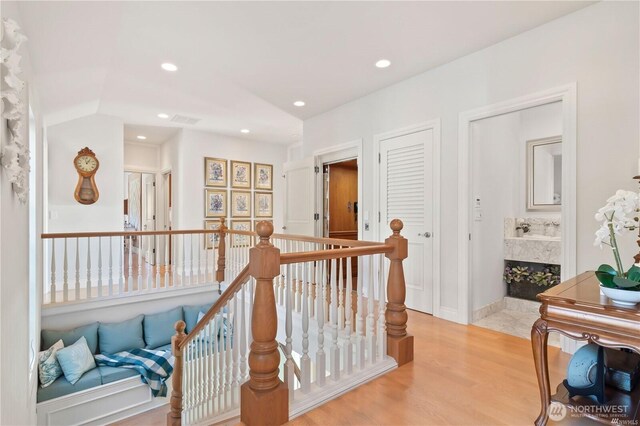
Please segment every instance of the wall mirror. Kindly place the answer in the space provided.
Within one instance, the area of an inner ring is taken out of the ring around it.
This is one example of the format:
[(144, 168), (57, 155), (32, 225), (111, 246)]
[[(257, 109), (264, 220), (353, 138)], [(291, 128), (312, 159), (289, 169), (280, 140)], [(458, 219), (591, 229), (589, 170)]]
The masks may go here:
[(561, 136), (555, 136), (546, 138), (527, 141), (527, 210), (532, 211), (560, 211), (562, 200), (562, 140)]

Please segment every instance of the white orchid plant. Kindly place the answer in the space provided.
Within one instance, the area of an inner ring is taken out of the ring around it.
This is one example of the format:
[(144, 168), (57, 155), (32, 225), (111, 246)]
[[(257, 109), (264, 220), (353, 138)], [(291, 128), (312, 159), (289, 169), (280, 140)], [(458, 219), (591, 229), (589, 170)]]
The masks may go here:
[(640, 291), (640, 268), (634, 265), (629, 270), (625, 272), (619, 251), (616, 236), (626, 232), (638, 229), (639, 224), (640, 200), (638, 193), (632, 191), (618, 190), (615, 195), (609, 198), (606, 205), (597, 211), (595, 216), (596, 220), (603, 223), (595, 233), (596, 237), (594, 245), (600, 246), (607, 245), (611, 247), (615, 259), (616, 267), (604, 264), (597, 269), (596, 275), (602, 286), (634, 291)]

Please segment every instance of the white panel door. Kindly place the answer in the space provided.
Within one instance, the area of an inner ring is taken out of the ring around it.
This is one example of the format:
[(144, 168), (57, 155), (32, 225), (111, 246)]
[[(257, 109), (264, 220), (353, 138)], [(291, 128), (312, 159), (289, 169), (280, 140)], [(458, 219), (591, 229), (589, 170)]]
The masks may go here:
[[(142, 215), (143, 231), (154, 231), (155, 229), (156, 212), (155, 175), (148, 173), (142, 173)], [(143, 243), (144, 255), (147, 262), (153, 265), (155, 264), (155, 252), (154, 237), (143, 237)]]
[(428, 313), (433, 312), (433, 203), (433, 159), (434, 137), (432, 128), (383, 140), (380, 143), (380, 198), (381, 234), (383, 238), (390, 234), (389, 223), (396, 218), (401, 219), (405, 225), (401, 233), (408, 240), (408, 258), (403, 262), (406, 285), (406, 304), (409, 308)]
[(285, 163), (283, 168), (285, 176), (285, 205), (284, 224), (283, 231), (288, 234), (314, 236), (315, 220), (314, 221), (315, 207), (315, 161), (313, 157), (300, 160)]

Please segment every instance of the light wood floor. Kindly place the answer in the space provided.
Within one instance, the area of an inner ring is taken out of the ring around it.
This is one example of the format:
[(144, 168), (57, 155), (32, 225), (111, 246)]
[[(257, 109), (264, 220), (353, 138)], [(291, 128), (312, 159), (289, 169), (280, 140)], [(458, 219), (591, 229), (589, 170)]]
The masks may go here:
[[(460, 325), (415, 312), (409, 312), (409, 332), (415, 336), (415, 352), (414, 361), (291, 421), (291, 425), (468, 425), (479, 426), (510, 425), (531, 425), (539, 413), (539, 397), (530, 341), (479, 327)], [(550, 379), (553, 387), (562, 380), (569, 357), (557, 348), (549, 348)], [(168, 406), (137, 416), (116, 424), (120, 426), (164, 425)]]

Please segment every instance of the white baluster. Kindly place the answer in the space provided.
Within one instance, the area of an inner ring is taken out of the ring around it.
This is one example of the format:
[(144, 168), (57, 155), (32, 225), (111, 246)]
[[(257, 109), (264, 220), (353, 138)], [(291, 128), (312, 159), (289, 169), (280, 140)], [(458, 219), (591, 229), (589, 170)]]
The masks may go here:
[[(247, 335), (246, 331), (247, 323), (245, 320), (246, 310), (246, 301), (247, 285), (245, 285), (240, 291), (241, 294), (239, 330), (240, 336), (239, 335), (240, 341), (239, 347), (240, 351), (240, 381), (243, 382), (247, 377), (248, 372), (247, 369), (247, 356), (246, 358), (247, 350)], [(234, 328), (234, 334), (236, 331)]]
[(67, 243), (67, 238), (64, 238), (64, 242), (63, 263), (63, 301), (66, 302), (69, 300), (68, 297), (68, 266)]
[(170, 254), (170, 250), (169, 250), (171, 238), (171, 234), (166, 234), (164, 237), (164, 269), (165, 267), (164, 274), (164, 288), (169, 288), (169, 282)]
[(365, 355), (364, 332), (364, 315), (363, 286), (364, 264), (363, 257), (358, 257), (357, 293), (356, 331), (355, 339), (356, 349), (356, 362), (358, 369), (363, 369), (365, 365)]
[(337, 277), (338, 271), (336, 259), (331, 259), (331, 275), (330, 279), (331, 301), (330, 313), (331, 317), (330, 319), (331, 325), (331, 337), (332, 339), (330, 349), (330, 372), (332, 380), (336, 381), (339, 380), (340, 372), (340, 355), (338, 345), (338, 304)]
[(172, 279), (171, 280), (171, 286), (176, 288), (177, 284), (177, 266), (178, 262), (177, 257), (177, 236), (171, 235), (170, 238), (172, 251), (171, 262), (170, 261)]
[(284, 366), (284, 381), (289, 390), (289, 401), (292, 402), (294, 397), (294, 390), (295, 378), (294, 363), (292, 357), (292, 327), (293, 291), (295, 284), (292, 274), (292, 265), (288, 263), (286, 273), (287, 278), (286, 301), (286, 308), (285, 331), (286, 335), (285, 342), (285, 354), (286, 360)]
[(190, 234), (189, 238), (190, 244), (190, 272), (189, 285), (191, 285), (195, 284), (194, 279), (194, 263), (193, 242), (193, 234)]
[(317, 295), (316, 299), (317, 301), (317, 310), (316, 314), (318, 327), (318, 347), (316, 355), (316, 382), (319, 386), (323, 386), (325, 382), (325, 376), (326, 372), (325, 363), (324, 340), (324, 326), (325, 322), (324, 317), (324, 308), (326, 293), (324, 290), (323, 277), (324, 261), (319, 261), (319, 266), (317, 269), (316, 283)]
[[(303, 288), (303, 281), (304, 277), (302, 275), (302, 271), (303, 265), (300, 263), (296, 263), (296, 279), (295, 294), (296, 298), (295, 305), (296, 312), (301, 312), (302, 294)], [(297, 240), (295, 246), (297, 252), (301, 251)], [(304, 246), (304, 242), (301, 242), (302, 246)]]
[(386, 303), (385, 292), (386, 288), (385, 284), (384, 263), (384, 255), (378, 255), (379, 260), (378, 279), (378, 309), (377, 332), (377, 348), (379, 359), (382, 360), (387, 353), (386, 336), (385, 313)]
[(185, 254), (186, 250), (185, 241), (185, 234), (182, 234), (182, 269), (181, 280), (180, 285), (183, 286), (185, 285), (186, 277), (186, 259)]
[[(226, 363), (225, 378), (225, 402), (227, 407), (231, 407), (232, 401), (231, 397), (233, 373), (232, 357), (231, 338), (230, 322), (231, 316), (231, 306), (229, 301), (226, 305), (227, 317), (227, 321), (222, 323), (221, 333), (225, 343), (225, 359)], [(226, 333), (224, 332), (226, 327)]]
[(129, 237), (129, 243), (128, 247), (129, 251), (128, 256), (128, 271), (127, 288), (127, 292), (132, 292), (134, 288), (133, 273), (133, 237), (131, 234)]
[(118, 276), (119, 295), (122, 295), (124, 288), (124, 270), (123, 272), (124, 264), (124, 258), (123, 249), (125, 238), (124, 236), (119, 239), (119, 278)]
[(87, 239), (87, 260), (86, 265), (87, 269), (86, 292), (86, 296), (88, 299), (92, 297), (91, 290), (91, 242), (89, 236)]
[(200, 284), (201, 264), (201, 251), (202, 251), (200, 247), (200, 234), (192, 234), (192, 236), (195, 235), (196, 237), (196, 247), (198, 256), (197, 267), (196, 284)]
[(75, 285), (74, 300), (80, 300), (80, 268), (79, 251), (80, 253), (79, 246), (79, 238), (76, 238), (76, 242), (75, 265)]
[(144, 235), (140, 235), (140, 243), (138, 248), (137, 259), (138, 264), (137, 287), (137, 292), (143, 292), (143, 265), (144, 261), (142, 255), (143, 257), (144, 245)]
[(102, 297), (102, 251), (101, 247), (102, 245), (101, 241), (101, 237), (98, 237), (98, 281), (97, 296), (98, 298)]
[(50, 299), (52, 304), (56, 303), (56, 270), (55, 247), (55, 238), (51, 238), (51, 263), (50, 270), (51, 268), (50, 289)]
[(310, 389), (311, 373), (311, 360), (309, 354), (309, 299), (309, 287), (312, 281), (313, 265), (310, 261), (309, 263), (303, 263), (302, 268), (303, 289), (302, 308), (302, 355), (300, 363), (301, 377), (301, 393), (308, 393)]
[(343, 264), (346, 259), (340, 257), (339, 261), (338, 290), (338, 323), (337, 325), (339, 330), (343, 330), (344, 328), (345, 315), (344, 308), (344, 273), (344, 269)]
[(143, 252), (143, 261), (145, 262), (144, 269), (146, 273), (146, 286), (145, 291), (149, 293), (152, 289), (153, 279), (154, 274), (152, 268), (152, 251), (150, 241), (151, 236), (143, 236), (143, 242), (147, 241), (146, 242), (145, 248)]
[(154, 262), (154, 266), (156, 271), (154, 287), (157, 291), (161, 285), (161, 271), (160, 273), (161, 265), (159, 260), (160, 258), (160, 248), (159, 244), (161, 240), (161, 236), (153, 235), (154, 243), (153, 256)]
[(108, 295), (111, 296), (113, 295), (113, 287), (114, 283), (113, 276), (113, 263), (112, 242), (112, 236), (110, 236), (109, 239), (109, 270)]
[[(208, 267), (209, 249), (207, 249), (207, 245), (209, 236), (214, 237), (214, 234), (203, 234), (204, 239), (203, 237), (204, 246), (203, 244), (205, 255), (205, 260), (204, 281), (205, 285), (209, 282), (208, 279), (209, 275), (208, 271)], [(211, 250), (214, 251), (213, 247)], [(212, 282), (213, 284), (213, 279)]]
[(233, 363), (232, 361), (233, 369), (232, 373), (233, 375), (233, 380), (231, 389), (232, 405), (234, 407), (238, 406), (239, 402), (239, 388), (241, 381), (239, 359), (239, 334), (237, 329), (239, 312), (238, 305), (239, 294), (235, 292), (233, 299), (233, 318), (231, 330), (232, 330), (232, 338), (233, 342), (232, 346), (233, 350)]
[(345, 293), (346, 291), (345, 310), (345, 327), (344, 355), (344, 370), (347, 375), (352, 373), (353, 365), (353, 347), (351, 339), (352, 323), (352, 292), (353, 288), (352, 275), (352, 266), (351, 264), (352, 260), (349, 256), (346, 260), (346, 286)]
[(374, 270), (374, 260), (373, 256), (368, 256), (367, 258), (369, 265), (368, 283), (367, 308), (366, 326), (367, 328), (366, 334), (367, 348), (369, 360), (370, 363), (376, 363), (376, 348), (375, 329), (374, 300), (375, 296), (374, 293), (375, 285), (374, 281), (375, 277)]
[(220, 380), (220, 404), (225, 410), (227, 406), (226, 401), (226, 394), (225, 390), (226, 386), (225, 380), (226, 366), (226, 348), (224, 342), (223, 334), (221, 331), (224, 324), (222, 315), (218, 313), (218, 327), (216, 327), (216, 335), (214, 338), (218, 340), (221, 354), (220, 355), (220, 368), (219, 372)]

